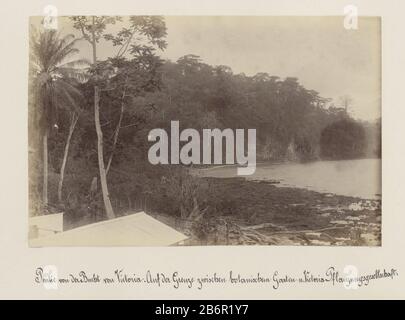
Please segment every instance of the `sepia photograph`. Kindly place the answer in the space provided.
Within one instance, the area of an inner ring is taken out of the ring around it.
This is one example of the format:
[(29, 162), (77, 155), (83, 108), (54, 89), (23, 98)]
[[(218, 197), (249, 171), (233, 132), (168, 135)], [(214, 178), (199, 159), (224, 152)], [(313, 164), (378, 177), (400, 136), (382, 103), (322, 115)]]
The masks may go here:
[(351, 20), (341, 16), (75, 16), (31, 16), (29, 20), (28, 141), (28, 188), (29, 198), (28, 237), (30, 247), (147, 246), (353, 246), (378, 247), (382, 245), (381, 223), (381, 17), (359, 17)]

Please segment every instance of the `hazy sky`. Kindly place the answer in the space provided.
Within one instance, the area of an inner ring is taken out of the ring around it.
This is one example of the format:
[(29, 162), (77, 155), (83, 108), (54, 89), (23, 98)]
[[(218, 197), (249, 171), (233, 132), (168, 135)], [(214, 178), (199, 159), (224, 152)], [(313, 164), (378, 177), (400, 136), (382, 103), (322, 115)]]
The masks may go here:
[[(380, 114), (380, 20), (376, 18), (359, 18), (358, 30), (346, 30), (343, 26), (343, 17), (240, 17), (224, 16), (220, 17), (176, 16), (165, 17), (168, 34), (167, 38), (168, 46), (161, 56), (174, 61), (186, 54), (196, 54), (205, 62), (212, 65), (229, 65), (235, 73), (243, 72), (247, 75), (253, 75), (259, 72), (264, 72), (281, 77), (297, 77), (306, 88), (318, 91), (322, 97), (337, 99), (341, 95), (349, 95), (353, 98), (352, 112), (355, 117), (368, 120), (376, 119)], [(101, 43), (101, 58), (112, 53), (113, 48)], [(71, 24), (61, 19), (59, 25), (63, 28), (63, 32), (72, 32)], [(90, 56), (90, 49), (88, 44), (84, 42), (79, 46), (84, 55)]]

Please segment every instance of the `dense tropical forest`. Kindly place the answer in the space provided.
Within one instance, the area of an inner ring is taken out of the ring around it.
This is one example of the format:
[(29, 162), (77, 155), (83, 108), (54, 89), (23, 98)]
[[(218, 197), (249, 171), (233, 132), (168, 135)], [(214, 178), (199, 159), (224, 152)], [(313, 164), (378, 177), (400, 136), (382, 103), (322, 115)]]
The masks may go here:
[[(29, 101), (29, 159), (30, 177), (29, 184), (31, 214), (62, 210), (69, 216), (72, 226), (117, 216), (129, 210), (140, 209), (165, 213), (169, 215), (188, 216), (199, 206), (207, 208), (213, 214), (229, 209), (226, 202), (217, 201), (213, 206), (207, 199), (210, 187), (188, 173), (190, 166), (152, 165), (148, 162), (148, 150), (152, 143), (147, 140), (148, 132), (154, 128), (164, 128), (170, 133), (170, 120), (178, 120), (182, 128), (194, 128), (198, 130), (205, 128), (255, 128), (257, 132), (257, 158), (258, 162), (307, 161), (322, 159), (348, 159), (380, 156), (380, 121), (371, 123), (355, 120), (350, 114), (350, 108), (323, 97), (311, 88), (305, 88), (295, 77), (279, 78), (267, 70), (252, 76), (233, 72), (229, 66), (213, 66), (205, 63), (203, 58), (190, 53), (174, 61), (163, 60), (160, 56), (166, 45), (165, 39), (167, 32), (164, 19), (160, 17), (129, 17), (124, 27), (112, 34), (108, 33), (110, 24), (119, 25), (122, 19), (118, 17), (77, 17), (70, 19), (72, 25), (82, 36), (63, 35), (56, 31), (37, 28), (31, 30)], [(101, 41), (110, 42), (115, 50), (106, 60), (99, 60), (98, 46)], [(84, 60), (77, 46), (78, 41), (86, 42), (92, 50), (92, 59)]]

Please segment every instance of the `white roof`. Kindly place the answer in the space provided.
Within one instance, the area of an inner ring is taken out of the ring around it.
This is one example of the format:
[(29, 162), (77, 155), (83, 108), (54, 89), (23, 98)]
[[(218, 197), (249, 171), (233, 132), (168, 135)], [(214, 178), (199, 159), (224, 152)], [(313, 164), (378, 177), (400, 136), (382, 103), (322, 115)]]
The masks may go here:
[(125, 216), (88, 225), (73, 229), (53, 235), (29, 240), (31, 247), (51, 246), (55, 247), (64, 246), (168, 246), (178, 243), (187, 239), (187, 236), (166, 225), (143, 212), (139, 212)]
[(57, 213), (55, 214), (50, 214), (31, 217), (29, 219), (29, 226), (35, 226), (39, 228), (40, 229), (45, 229), (45, 230), (61, 232), (63, 231), (63, 213)]

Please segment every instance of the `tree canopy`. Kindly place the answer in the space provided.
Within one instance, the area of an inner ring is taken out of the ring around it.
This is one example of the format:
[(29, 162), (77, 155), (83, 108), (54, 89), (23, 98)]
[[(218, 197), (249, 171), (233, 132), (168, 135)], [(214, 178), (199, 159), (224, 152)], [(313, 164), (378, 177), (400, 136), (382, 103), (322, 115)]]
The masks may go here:
[[(84, 212), (104, 212), (100, 192), (93, 198), (89, 197), (93, 177), (98, 175), (100, 163), (100, 149), (103, 156), (103, 165), (109, 184), (109, 190), (114, 207), (131, 207), (152, 198), (157, 192), (168, 201), (150, 201), (148, 205), (163, 206), (160, 210), (181, 211), (177, 206), (183, 205), (185, 194), (172, 191), (178, 186), (189, 185), (181, 167), (152, 166), (148, 161), (147, 154), (151, 144), (146, 137), (152, 128), (162, 128), (169, 131), (171, 120), (179, 121), (181, 128), (208, 129), (257, 129), (257, 161), (307, 161), (325, 158), (338, 159), (379, 155), (380, 146), (373, 147), (378, 138), (369, 141), (370, 132), (377, 136), (379, 124), (367, 124), (354, 120), (347, 111), (349, 99), (344, 107), (334, 107), (329, 100), (311, 88), (305, 88), (296, 77), (281, 78), (263, 71), (252, 76), (234, 73), (228, 65), (211, 66), (198, 56), (193, 54), (184, 55), (176, 61), (162, 60), (158, 53), (166, 47), (166, 28), (162, 17), (130, 17), (128, 26), (113, 34), (108, 33), (107, 26), (121, 21), (120, 17), (78, 17), (72, 17), (72, 22), (86, 40), (96, 45), (100, 41), (109, 40), (117, 51), (105, 60), (99, 60), (96, 55), (84, 78), (72, 84), (74, 66), (85, 61), (79, 60), (61, 63), (72, 52), (77, 53), (76, 40), (70, 36), (62, 37), (54, 32), (46, 33), (40, 45), (34, 41), (31, 45), (36, 68), (31, 75), (42, 93), (34, 96), (42, 101), (44, 123), (54, 124), (58, 108), (75, 106), (75, 94), (83, 97), (80, 101), (81, 115), (77, 122), (75, 134), (70, 134), (70, 113), (59, 113), (60, 130), (49, 136), (50, 188), (51, 202), (56, 202), (56, 182), (64, 155), (64, 144), (68, 135), (72, 140), (66, 168), (66, 208), (73, 207), (76, 215), (81, 211), (76, 207), (83, 207)], [(95, 86), (98, 97), (99, 126), (102, 130), (101, 142), (94, 128)], [(38, 115), (34, 97), (30, 96), (30, 115)], [(41, 170), (39, 165), (30, 169), (35, 172)], [(30, 132), (35, 132), (35, 126), (30, 125)], [(103, 149), (97, 148), (98, 141), (102, 143)], [(52, 51), (57, 53), (49, 59)]]

